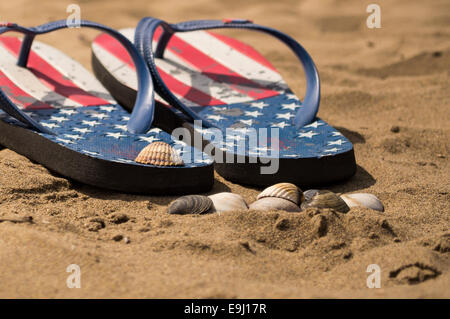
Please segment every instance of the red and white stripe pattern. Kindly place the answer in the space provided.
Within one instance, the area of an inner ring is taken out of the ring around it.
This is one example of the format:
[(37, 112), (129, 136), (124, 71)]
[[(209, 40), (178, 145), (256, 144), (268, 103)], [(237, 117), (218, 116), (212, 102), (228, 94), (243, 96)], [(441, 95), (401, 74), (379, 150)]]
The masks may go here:
[[(287, 87), (281, 76), (271, 64), (259, 53), (251, 47), (237, 40), (215, 33), (204, 31), (178, 33), (172, 37), (164, 54), (164, 59), (156, 59), (157, 67), (162, 78), (172, 93), (188, 105), (197, 106), (217, 105), (247, 102), (277, 95)], [(92, 44), (93, 52), (98, 59), (111, 74), (124, 85), (136, 90), (137, 86), (135, 69), (130, 56), (117, 40), (106, 34), (100, 34)], [(120, 31), (130, 40), (134, 41), (134, 29), (124, 29)], [(154, 50), (161, 33), (161, 29), (158, 29), (153, 40)]]
[(7, 94), (9, 98), (21, 108), (30, 109), (73, 107), (103, 105), (115, 103), (113, 98), (94, 76), (81, 65), (60, 51), (48, 45), (34, 40), (30, 53), (27, 68), (17, 66), (17, 60), (21, 45), (21, 39), (13, 37), (0, 36), (0, 88)]

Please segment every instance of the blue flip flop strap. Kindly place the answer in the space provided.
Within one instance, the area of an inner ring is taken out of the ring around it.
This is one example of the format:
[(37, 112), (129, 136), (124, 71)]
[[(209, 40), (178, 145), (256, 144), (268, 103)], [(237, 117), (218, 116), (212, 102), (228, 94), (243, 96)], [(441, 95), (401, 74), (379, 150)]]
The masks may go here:
[(161, 20), (154, 18), (148, 17), (141, 20), (136, 28), (135, 37), (135, 45), (147, 63), (148, 66), (153, 77), (153, 80), (157, 82), (155, 86), (156, 91), (164, 100), (187, 116), (190, 121), (202, 121), (202, 126), (207, 128), (212, 127), (216, 126), (203, 118), (186, 106), (174, 95), (172, 93), (164, 83), (157, 70), (153, 54), (152, 45), (152, 40), (157, 27), (162, 26), (166, 31), (170, 33), (171, 29), (170, 25)]
[(169, 24), (156, 18), (144, 18), (138, 25), (135, 36), (135, 42), (139, 43), (138, 50), (144, 57), (156, 82), (156, 89), (158, 93), (172, 105), (183, 111), (186, 115), (190, 109), (175, 97), (165, 85), (158, 72), (154, 60), (152, 45), (153, 36), (156, 29), (159, 25), (163, 28), (163, 32), (159, 40), (155, 53), (156, 58), (162, 58), (165, 49), (172, 35), (177, 32), (185, 32), (212, 29), (225, 28), (234, 28), (254, 30), (266, 33), (275, 37), (288, 46), (294, 53), (301, 62), (306, 75), (306, 92), (304, 100), (294, 119), (294, 123), (297, 127), (301, 127), (312, 122), (317, 114), (320, 102), (320, 82), (318, 73), (315, 65), (311, 57), (303, 47), (294, 39), (288, 35), (275, 29), (255, 24), (248, 20), (230, 20), (226, 21), (214, 20), (199, 20), (183, 22), (176, 24)]
[[(154, 113), (154, 92), (152, 79), (146, 64), (133, 44), (124, 36), (115, 30), (101, 24), (85, 20), (81, 20), (77, 26), (87, 27), (97, 29), (105, 32), (117, 39), (126, 49), (130, 55), (136, 67), (138, 79), (138, 92), (134, 108), (127, 126), (129, 132), (137, 134), (144, 134), (149, 130), (153, 121)], [(24, 34), (24, 37), (18, 59), (18, 66), (26, 67), (32, 43), (36, 35), (45, 34), (57, 30), (71, 27), (66, 20), (61, 20), (30, 28), (23, 27), (16, 24), (9, 23), (4, 26), (0, 27), (0, 34), (12, 31)], [(16, 106), (0, 88), (0, 108), (7, 113), (28, 126), (42, 133), (53, 134), (52, 132), (41, 125)]]

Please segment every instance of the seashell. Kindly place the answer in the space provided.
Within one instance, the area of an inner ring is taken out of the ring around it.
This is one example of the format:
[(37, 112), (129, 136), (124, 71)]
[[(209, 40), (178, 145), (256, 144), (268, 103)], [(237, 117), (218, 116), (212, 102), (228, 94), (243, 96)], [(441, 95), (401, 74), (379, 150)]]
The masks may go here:
[(180, 166), (184, 165), (183, 161), (173, 148), (168, 144), (164, 142), (158, 141), (150, 144), (143, 148), (136, 158), (135, 161), (139, 163), (155, 165), (156, 166)]
[(200, 195), (187, 195), (189, 196), (184, 196), (177, 199), (171, 202), (168, 208), (168, 214), (202, 214), (211, 213), (215, 211), (213, 202), (209, 197)]
[(307, 191), (303, 192), (304, 197), (304, 201), (310, 201), (313, 196), (318, 192), (320, 191), (316, 189), (311, 189), (309, 190), (305, 190)]
[(295, 204), (291, 201), (286, 199), (275, 197), (266, 197), (259, 199), (251, 204), (250, 203), (249, 209), (265, 211), (274, 210), (283, 210), (289, 212), (299, 212), (301, 211), (300, 207)]
[(209, 196), (208, 196), (212, 201), (217, 212), (222, 212), (238, 210), (247, 210), (248, 206), (245, 201), (240, 195), (227, 192), (223, 192)]
[(319, 190), (307, 201), (305, 200), (302, 204), (300, 208), (305, 209), (309, 207), (326, 208), (330, 208), (342, 213), (347, 213), (350, 209), (347, 205), (343, 199), (342, 199), (336, 194), (330, 191), (324, 190)]
[(352, 207), (359, 206), (368, 208), (382, 212), (384, 212), (384, 207), (382, 203), (375, 195), (366, 193), (357, 193), (353, 194), (344, 194), (340, 196), (346, 203), (349, 207)]
[(303, 193), (296, 185), (289, 183), (279, 183), (269, 187), (265, 189), (257, 196), (257, 200), (268, 197), (272, 197), (281, 198), (292, 202), (297, 205), (298, 205), (304, 200)]

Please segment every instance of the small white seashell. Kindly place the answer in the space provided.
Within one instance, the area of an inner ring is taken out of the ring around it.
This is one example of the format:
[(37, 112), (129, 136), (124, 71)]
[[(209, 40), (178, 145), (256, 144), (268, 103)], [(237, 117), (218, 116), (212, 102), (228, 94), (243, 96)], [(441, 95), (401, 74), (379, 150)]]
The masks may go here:
[(257, 200), (268, 197), (281, 198), (293, 202), (294, 204), (298, 205), (304, 200), (303, 193), (296, 185), (289, 183), (279, 183), (269, 187), (265, 189), (257, 196)]
[(247, 210), (248, 206), (242, 196), (228, 192), (224, 192), (208, 196), (212, 201), (217, 212), (222, 212), (240, 210)]
[(368, 208), (382, 212), (384, 212), (384, 207), (382, 203), (375, 195), (366, 193), (356, 193), (354, 194), (345, 194), (341, 195), (341, 197), (346, 203), (349, 207), (354, 207), (359, 206)]
[(274, 210), (283, 210), (289, 212), (299, 212), (301, 211), (300, 207), (295, 204), (291, 201), (286, 199), (275, 197), (266, 197), (259, 199), (251, 204), (249, 207), (249, 209), (265, 211)]

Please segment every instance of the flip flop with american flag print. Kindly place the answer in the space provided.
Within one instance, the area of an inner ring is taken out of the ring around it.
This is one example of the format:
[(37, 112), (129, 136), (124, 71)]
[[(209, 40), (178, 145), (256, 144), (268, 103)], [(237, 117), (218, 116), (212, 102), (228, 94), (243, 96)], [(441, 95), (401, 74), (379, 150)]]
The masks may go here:
[[(79, 26), (101, 30), (120, 42), (132, 59), (136, 74), (138, 91), (133, 113), (129, 113), (121, 107), (95, 77), (78, 63), (53, 47), (33, 40), (38, 35), (69, 27), (64, 19), (29, 29), (9, 22), (0, 25), (0, 34), (12, 31), (22, 33), (23, 38), (0, 35), (0, 144), (29, 158), (66, 177), (91, 185), (125, 192), (151, 194), (171, 194), (192, 193), (208, 191), (213, 185), (213, 161), (204, 153), (174, 138), (168, 133), (152, 125), (154, 114), (154, 95), (152, 81), (147, 65), (131, 42), (120, 33), (103, 25), (88, 21), (81, 21)], [(138, 154), (149, 145), (154, 145), (155, 154), (164, 154), (166, 160), (138, 160)], [(170, 150), (165, 154), (156, 152), (163, 149)]]
[[(163, 120), (159, 125), (172, 129), (181, 125), (201, 135), (206, 145), (212, 145), (207, 152), (216, 157), (215, 169), (224, 177), (235, 182), (264, 186), (278, 182), (290, 182), (305, 186), (325, 184), (345, 179), (355, 174), (356, 166), (352, 143), (339, 132), (324, 121), (316, 117), (320, 99), (320, 86), (318, 74), (314, 63), (306, 50), (291, 37), (274, 29), (254, 24), (247, 20), (202, 20), (170, 24), (156, 18), (143, 18), (135, 29), (124, 29), (119, 31), (133, 42), (149, 66), (154, 81), (156, 94), (156, 110), (162, 114), (159, 118)], [(135, 69), (126, 50), (114, 39), (107, 34), (101, 34), (92, 43), (92, 60), (94, 72), (98, 78), (127, 109), (132, 109), (136, 93)], [(305, 71), (307, 83), (306, 93), (303, 102), (293, 93), (274, 66), (252, 47), (236, 39), (208, 30), (220, 28), (250, 29), (272, 35), (290, 48), (301, 62)], [(277, 171), (261, 169), (274, 160), (279, 162)], [(256, 143), (251, 142), (251, 133), (258, 135)], [(195, 120), (201, 120), (204, 127), (196, 127)], [(267, 139), (258, 136), (265, 128)], [(218, 138), (216, 128), (220, 131), (222, 138)], [(217, 160), (226, 158), (234, 160)]]

